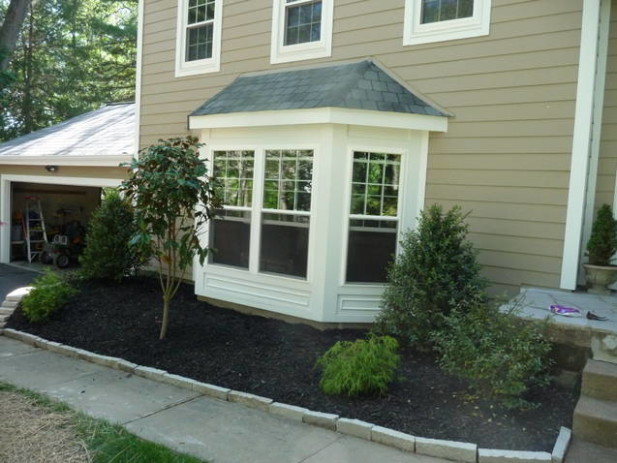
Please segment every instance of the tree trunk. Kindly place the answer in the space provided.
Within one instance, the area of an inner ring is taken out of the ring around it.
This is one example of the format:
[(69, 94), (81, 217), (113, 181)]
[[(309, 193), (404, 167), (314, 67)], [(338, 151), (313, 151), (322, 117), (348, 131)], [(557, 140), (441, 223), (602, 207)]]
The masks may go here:
[(159, 340), (163, 340), (166, 337), (169, 319), (169, 311), (171, 299), (170, 295), (165, 293), (163, 296), (163, 316), (160, 333)]
[(0, 30), (0, 51), (3, 51), (5, 54), (2, 60), (0, 60), (0, 72), (6, 70), (10, 60), (10, 56), (15, 48), (19, 34), (23, 24), (31, 0), (11, 0), (7, 10), (5, 19)]

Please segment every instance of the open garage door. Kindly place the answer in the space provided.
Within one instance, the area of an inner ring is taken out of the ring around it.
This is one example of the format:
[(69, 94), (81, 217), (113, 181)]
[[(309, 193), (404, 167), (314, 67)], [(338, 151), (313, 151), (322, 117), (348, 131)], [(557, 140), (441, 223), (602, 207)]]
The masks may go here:
[(20, 182), (11, 182), (11, 236), (10, 261), (31, 260), (45, 256), (44, 252), (51, 247), (43, 241), (58, 243), (57, 247), (66, 247), (67, 254), (74, 261), (83, 249), (85, 242), (85, 234), (92, 213), (100, 205), (102, 188), (96, 187), (65, 185), (56, 185)]
[[(106, 187), (116, 187), (121, 183), (122, 179), (112, 179), (85, 177), (46, 177), (11, 175), (2, 175), (0, 182), (0, 220), (3, 224), (0, 228), (0, 262), (7, 263), (20, 261), (28, 263), (26, 217), (36, 219), (30, 224), (34, 227), (43, 222), (48, 242), (52, 242), (54, 236), (66, 236), (60, 242), (73, 247), (70, 251), (72, 263), (76, 262), (79, 253), (85, 244), (85, 235), (91, 215), (101, 202), (102, 189)], [(32, 248), (42, 252), (45, 244), (31, 242)], [(40, 211), (36, 206), (40, 201)], [(41, 256), (36, 253), (35, 258)]]

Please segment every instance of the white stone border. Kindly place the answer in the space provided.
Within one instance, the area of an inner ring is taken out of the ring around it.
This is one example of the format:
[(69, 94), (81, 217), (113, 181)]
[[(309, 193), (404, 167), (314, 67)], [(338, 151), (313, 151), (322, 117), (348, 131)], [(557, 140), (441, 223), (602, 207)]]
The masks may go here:
[[(155, 368), (138, 365), (120, 358), (105, 356), (44, 339), (31, 334), (12, 329), (4, 328), (4, 320), (0, 324), (0, 334), (36, 347), (41, 348), (104, 366), (132, 373), (149, 379), (194, 391), (206, 396), (225, 401), (233, 402), (290, 419), (321, 427), (359, 438), (372, 441), (408, 452), (468, 463), (562, 463), (571, 439), (571, 430), (562, 427), (553, 449), (552, 453), (478, 448), (476, 444), (418, 437), (355, 419), (342, 418), (337, 415), (313, 411), (301, 407), (275, 402), (269, 398), (204, 383)], [(12, 292), (1, 306), (5, 311), (1, 312), (8, 320), (8, 311), (13, 312), (17, 304), (5, 305), (7, 301), (19, 301), (27, 292), (22, 290), (18, 297)]]

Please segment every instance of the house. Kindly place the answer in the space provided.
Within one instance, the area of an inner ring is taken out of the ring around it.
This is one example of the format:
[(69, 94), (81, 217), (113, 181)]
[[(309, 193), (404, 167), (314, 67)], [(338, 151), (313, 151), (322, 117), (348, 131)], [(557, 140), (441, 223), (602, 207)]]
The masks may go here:
[(191, 132), (206, 144), (203, 154), (222, 183), (224, 210), (203, 238), (216, 250), (203, 266), (194, 266), (195, 294), (204, 298), (320, 322), (368, 322), (378, 310), (387, 264), (404, 230), (415, 227), (417, 214), (427, 204), (460, 205), (469, 212), (470, 237), (480, 251), (479, 260), (495, 291), (515, 293), (524, 285), (574, 290), (581, 281), (584, 249), (595, 209), (602, 203), (614, 203), (617, 153), (617, 0), (394, 0), (386, 1), (334, 0), (144, 0), (140, 4), (137, 110), (140, 146)]
[(100, 203), (102, 188), (118, 186), (128, 173), (127, 168), (119, 167), (120, 163), (129, 162), (135, 153), (135, 103), (108, 105), (96, 110), (0, 144), (0, 222), (11, 226), (0, 226), (0, 262), (5, 263), (24, 258), (24, 234), (20, 223), (29, 198), (39, 198), (47, 230), (60, 229), (68, 223), (76, 221), (85, 226), (92, 212)]

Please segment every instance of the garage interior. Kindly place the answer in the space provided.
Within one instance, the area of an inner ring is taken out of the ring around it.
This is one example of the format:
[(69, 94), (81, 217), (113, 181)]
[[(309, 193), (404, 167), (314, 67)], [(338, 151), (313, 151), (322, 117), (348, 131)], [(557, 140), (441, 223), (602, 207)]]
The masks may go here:
[[(93, 212), (101, 203), (102, 188), (98, 187), (11, 182), (11, 239), (10, 262), (40, 262), (53, 265), (53, 260), (47, 258), (52, 250), (62, 248), (67, 251), (71, 258), (71, 264), (76, 265), (78, 255), (85, 245), (85, 235), (90, 218)], [(28, 254), (28, 235), (30, 239), (30, 260)], [(26, 217), (30, 217), (29, 224), (26, 224)], [(40, 202), (40, 218), (38, 206)]]

